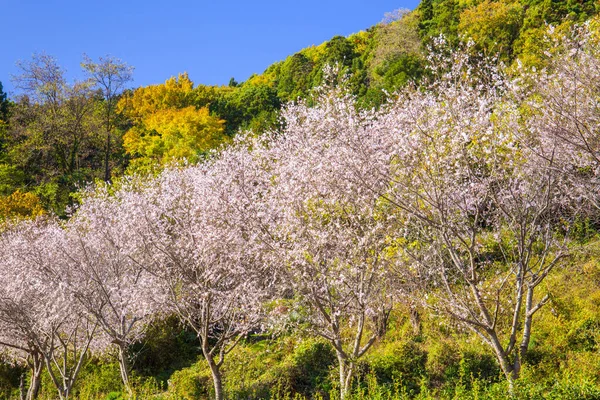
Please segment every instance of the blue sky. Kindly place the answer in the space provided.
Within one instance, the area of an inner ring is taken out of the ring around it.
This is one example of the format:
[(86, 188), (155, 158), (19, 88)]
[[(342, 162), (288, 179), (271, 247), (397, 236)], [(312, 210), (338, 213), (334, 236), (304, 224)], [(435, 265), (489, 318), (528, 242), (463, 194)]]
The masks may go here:
[(28, 60), (34, 52), (44, 52), (56, 57), (71, 80), (81, 76), (79, 64), (84, 53), (95, 59), (99, 56), (109, 54), (120, 58), (135, 67), (133, 86), (159, 83), (180, 72), (187, 71), (194, 83), (213, 84), (227, 84), (231, 76), (242, 82), (253, 73), (261, 73), (269, 65), (307, 46), (319, 44), (336, 35), (347, 35), (365, 29), (381, 20), (385, 13), (400, 8), (414, 9), (419, 2), (415, 0), (369, 0), (235, 1), (202, 1), (172, 0), (168, 1), (92, 0), (69, 1), (47, 0), (0, 0), (0, 25), (3, 29), (0, 50), (0, 79), (9, 95), (14, 90), (9, 77), (17, 73), (16, 60)]

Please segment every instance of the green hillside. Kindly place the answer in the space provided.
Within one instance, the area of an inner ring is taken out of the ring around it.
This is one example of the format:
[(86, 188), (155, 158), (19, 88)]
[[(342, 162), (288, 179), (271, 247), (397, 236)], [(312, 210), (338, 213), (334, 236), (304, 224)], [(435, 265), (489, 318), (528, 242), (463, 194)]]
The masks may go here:
[[(200, 257), (208, 265), (265, 265), (286, 270), (297, 281), (277, 287), (286, 277), (260, 270), (270, 289), (248, 302), (262, 302), (261, 319), (241, 318), (249, 326), (230, 349), (220, 341), (230, 327), (221, 318), (214, 328), (198, 328), (199, 321), (174, 312), (148, 312), (138, 319), (133, 310), (122, 313), (120, 325), (134, 324), (151, 314), (151, 322), (128, 342), (117, 335), (85, 350), (70, 346), (70, 336), (52, 333), (43, 345), (28, 337), (19, 349), (11, 351), (0, 331), (0, 399), (24, 399), (36, 368), (42, 368), (38, 400), (56, 399), (58, 387), (71, 384), (69, 376), (57, 383), (56, 372), (80, 359), (82, 366), (69, 398), (97, 400), (140, 399), (185, 400), (214, 398), (215, 367), (222, 372), (224, 399), (340, 399), (343, 366), (351, 366), (344, 399), (600, 399), (600, 201), (596, 195), (600, 164), (600, 18), (600, 2), (587, 0), (492, 1), (424, 0), (415, 11), (392, 11), (381, 24), (301, 50), (243, 81), (223, 86), (205, 86), (182, 73), (162, 84), (121, 90), (131, 78), (131, 68), (119, 59), (84, 60), (88, 80), (69, 84), (57, 60), (42, 54), (22, 63), (17, 83), (23, 95), (8, 99), (0, 84), (0, 245), (0, 258), (0, 284), (13, 285), (2, 268), (25, 282), (15, 290), (21, 297), (47, 282), (7, 268), (35, 259), (55, 276), (57, 292), (70, 284), (72, 266), (93, 264), (90, 281), (102, 285), (104, 277), (94, 269), (104, 261), (116, 275), (122, 265), (150, 264), (132, 276), (161, 277), (166, 268), (182, 268), (168, 294), (146, 293), (147, 308), (202, 275), (184, 268)], [(385, 265), (363, 285), (378, 287), (383, 298), (395, 287), (399, 300), (373, 309), (353, 297), (340, 307), (340, 324), (331, 299), (355, 282), (341, 279), (326, 296), (300, 286), (303, 278), (321, 279), (319, 267), (351, 271), (353, 265)], [(48, 359), (45, 368), (36, 349), (65, 343), (64, 363)], [(0, 329), (11, 324), (3, 318), (19, 307), (0, 290)], [(361, 326), (353, 356), (342, 360), (339, 341), (351, 341), (355, 327)], [(222, 277), (207, 298), (234, 285)], [(181, 303), (196, 311), (205, 305), (192, 296)], [(27, 247), (27, 242), (58, 243), (56, 249)], [(181, 232), (199, 221), (214, 230)], [(379, 197), (367, 206), (352, 202), (374, 193)], [(134, 301), (125, 288), (117, 287), (120, 302)], [(106, 89), (101, 78), (109, 76), (123, 85)], [(319, 323), (333, 326), (334, 338), (318, 331)], [(215, 345), (218, 367), (209, 362), (208, 347)], [(494, 347), (495, 341), (509, 343), (507, 352)], [(224, 214), (240, 216), (231, 223), (220, 219)], [(194, 252), (195, 239), (209, 250)], [(222, 309), (244, 308), (233, 300)], [(369, 130), (383, 133), (370, 143)], [(60, 257), (79, 244), (84, 250)], [(297, 273), (309, 264), (316, 272)], [(63, 231), (75, 235), (58, 242)], [(33, 322), (16, 318), (24, 327)], [(524, 326), (533, 319), (531, 333)]]
[[(385, 101), (386, 95), (410, 83), (418, 82), (426, 73), (428, 49), (433, 39), (441, 34), (456, 47), (460, 41), (474, 40), (473, 53), (494, 56), (509, 64), (518, 58), (527, 65), (544, 66), (543, 50), (549, 46), (546, 36), (547, 23), (563, 31), (574, 23), (586, 21), (599, 11), (600, 6), (593, 0), (569, 1), (427, 1), (413, 11), (400, 10), (389, 13), (381, 23), (347, 37), (337, 36), (322, 44), (306, 48), (267, 67), (263, 73), (254, 75), (244, 82), (231, 81), (228, 87), (205, 86), (182, 75), (178, 85), (174, 77), (163, 85), (141, 88), (120, 95), (120, 107), (92, 94), (98, 86), (70, 88), (61, 74), (55, 75), (52, 82), (36, 82), (37, 87), (30, 87), (24, 98), (11, 99), (1, 96), (0, 120), (4, 121), (0, 133), (0, 194), (8, 196), (16, 191), (33, 192), (45, 209), (60, 213), (73, 201), (71, 194), (76, 188), (96, 179), (107, 179), (106, 169), (107, 151), (98, 131), (104, 124), (102, 115), (107, 106), (115, 112), (110, 123), (114, 144), (108, 151), (110, 175), (115, 178), (126, 172), (155, 170), (157, 164), (185, 157), (194, 160), (243, 128), (261, 132), (278, 126), (278, 111), (283, 104), (308, 96), (312, 88), (322, 83), (324, 66), (337, 64), (341, 74), (348, 74), (350, 89), (364, 107), (378, 106)], [(187, 107), (204, 108), (217, 119), (213, 122), (207, 121), (210, 132), (196, 124), (205, 117), (179, 114), (179, 118), (187, 118), (188, 131), (176, 134), (192, 136), (177, 143), (165, 154), (163, 134), (169, 130), (164, 119), (169, 109), (174, 113)], [(59, 61), (47, 56), (21, 62), (24, 82), (34, 68), (61, 71)], [(49, 104), (43, 95), (40, 104), (34, 105), (28, 100), (52, 86), (58, 89), (57, 104)], [(144, 116), (154, 118), (153, 122), (144, 121), (136, 107), (148, 108), (148, 104), (126, 101), (137, 92), (140, 97), (155, 96), (150, 109), (143, 110)], [(39, 142), (39, 128), (50, 125), (50, 146)], [(70, 122), (82, 121), (77, 137), (66, 138)], [(130, 136), (142, 140), (123, 147), (123, 136), (133, 128)], [(60, 106), (66, 109), (50, 118), (45, 109)], [(159, 110), (164, 114), (162, 121), (150, 115)], [(8, 214), (14, 200), (4, 198)], [(67, 103), (78, 103), (80, 108), (68, 109)], [(214, 129), (223, 129), (224, 136), (212, 133)], [(142, 137), (153, 136), (152, 144)], [(221, 127), (214, 125), (218, 119), (223, 121)], [(66, 162), (69, 157), (78, 162)]]

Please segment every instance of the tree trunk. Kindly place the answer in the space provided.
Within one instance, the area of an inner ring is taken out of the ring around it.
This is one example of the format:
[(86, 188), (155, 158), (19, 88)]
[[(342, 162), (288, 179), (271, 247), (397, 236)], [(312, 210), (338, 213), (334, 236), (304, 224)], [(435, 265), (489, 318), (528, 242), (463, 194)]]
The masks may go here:
[(214, 358), (210, 354), (206, 355), (205, 356), (209, 365), (212, 375), (215, 394), (215, 400), (223, 400), (224, 397), (221, 372), (220, 371), (220, 367), (214, 362)]
[(59, 398), (62, 400), (68, 400), (70, 391), (68, 387), (67, 388), (66, 385), (63, 388), (58, 390), (59, 392)]
[(37, 399), (41, 385), (41, 368), (37, 373), (33, 374), (32, 374), (30, 386), (29, 386), (26, 399), (28, 400), (32, 400)]
[(210, 351), (208, 343), (208, 338), (198, 335), (201, 342), (203, 354), (210, 368), (212, 377), (216, 400), (223, 400), (224, 398), (222, 379), (222, 376), (220, 370), (220, 365), (215, 362), (213, 355)]
[(129, 378), (129, 370), (130, 366), (128, 361), (127, 346), (124, 342), (118, 342), (119, 354), (119, 364), (122, 381), (129, 395), (133, 397), (133, 392), (131, 386)]
[(51, 358), (47, 355), (45, 355), (45, 361), (48, 373), (57, 390), (59, 395), (59, 399), (64, 400), (68, 399), (70, 389), (69, 385), (70, 383), (63, 373), (60, 373), (62, 380), (59, 379), (52, 369), (52, 363)]
[(411, 304), (410, 307), (410, 322), (413, 330), (413, 334), (418, 337), (421, 333), (421, 320), (419, 312), (415, 304)]
[(26, 400), (35, 400), (38, 396), (41, 385), (41, 375), (43, 367), (43, 361), (40, 354), (34, 354), (32, 358), (31, 379), (29, 387), (27, 391)]
[(531, 332), (533, 316), (533, 297), (534, 287), (528, 287), (526, 296), (525, 313), (525, 318), (523, 328), (523, 335), (522, 340), (519, 347), (519, 353), (521, 360), (525, 359), (526, 354), (528, 350), (531, 337)]
[(110, 131), (107, 131), (105, 159), (104, 161), (105, 161), (104, 165), (105, 169), (104, 178), (105, 182), (109, 182), (110, 180), (110, 169), (109, 164), (110, 154), (111, 136)]
[(26, 400), (25, 397), (26, 396), (25, 391), (25, 375), (24, 373), (20, 375), (19, 392), (19, 399), (22, 400)]
[(351, 385), (351, 381), (353, 376), (354, 363), (349, 361), (345, 354), (344, 354), (336, 350), (339, 366), (339, 374), (340, 392), (340, 396), (341, 400), (346, 399), (350, 392)]
[(502, 346), (494, 330), (490, 329), (487, 332), (490, 339), (490, 343), (493, 349), (497, 359), (500, 365), (501, 369), (509, 383), (512, 387), (512, 382), (515, 378), (513, 365), (510, 363), (509, 358), (506, 352)]
[(528, 350), (531, 337), (531, 332), (533, 316), (533, 301), (534, 287), (531, 286), (527, 288), (525, 300), (525, 314), (523, 328), (522, 339), (517, 352), (516, 353), (513, 365), (513, 378), (518, 380), (523, 362), (525, 358)]

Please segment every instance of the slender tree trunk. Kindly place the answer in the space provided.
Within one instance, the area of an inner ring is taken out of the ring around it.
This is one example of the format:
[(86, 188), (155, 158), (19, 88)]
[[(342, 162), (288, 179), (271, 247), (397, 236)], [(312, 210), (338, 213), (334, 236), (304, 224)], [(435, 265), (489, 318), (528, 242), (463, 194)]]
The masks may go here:
[(208, 337), (199, 335), (199, 338), (201, 342), (203, 354), (209, 366), (213, 380), (213, 384), (215, 393), (215, 400), (223, 400), (224, 398), (222, 378), (220, 367), (215, 361), (213, 355), (210, 351), (208, 341)]
[(128, 352), (127, 345), (122, 342), (118, 342), (119, 354), (119, 365), (122, 381), (129, 395), (129, 396), (133, 396), (133, 390), (132, 390), (129, 378), (129, 370), (130, 368), (128, 360)]
[(421, 333), (421, 320), (419, 312), (416, 306), (416, 305), (411, 303), (410, 306), (410, 321), (413, 331), (414, 336), (419, 336)]
[(25, 375), (23, 372), (20, 377), (19, 390), (19, 399), (22, 400), (26, 400), (25, 397), (26, 396), (25, 391)]
[(65, 375), (61, 374), (62, 376), (62, 381), (58, 379), (58, 378), (52, 369), (52, 362), (50, 356), (46, 355), (44, 357), (48, 373), (57, 390), (59, 395), (59, 399), (63, 400), (68, 399), (69, 393), (69, 382), (65, 379)]
[(495, 353), (497, 359), (508, 383), (509, 389), (509, 394), (512, 399), (514, 392), (514, 383), (518, 376), (518, 370), (515, 370), (515, 364), (516, 362), (520, 364), (518, 360), (519, 357), (517, 353), (515, 362), (512, 365), (510, 362), (508, 356), (506, 352), (500, 343), (495, 333), (491, 334), (490, 333), (492, 346)]
[(105, 158), (104, 162), (105, 174), (104, 178), (105, 182), (109, 182), (110, 180), (110, 169), (109, 165), (110, 153), (111, 139), (111, 135), (109, 131), (107, 131), (106, 146)]
[(495, 331), (492, 329), (488, 329), (487, 333), (489, 337), (489, 343), (493, 349), (502, 371), (509, 382), (515, 379), (513, 365), (510, 363), (509, 358), (506, 352), (502, 346), (497, 336)]
[(351, 386), (351, 383), (353, 376), (354, 363), (349, 361), (345, 354), (341, 353), (340, 351), (336, 351), (339, 365), (339, 373), (340, 393), (340, 397), (342, 400), (346, 399), (349, 394)]
[(41, 375), (43, 368), (43, 361), (41, 355), (35, 353), (32, 358), (31, 379), (29, 387), (27, 391), (26, 400), (35, 400), (38, 396), (41, 385)]
[(525, 301), (525, 315), (523, 327), (523, 335), (517, 354), (516, 353), (513, 369), (513, 374), (515, 379), (519, 378), (522, 363), (526, 356), (528, 350), (531, 337), (531, 332), (533, 316), (532, 310), (533, 308), (533, 299), (534, 287), (528, 286)]
[(68, 400), (69, 398), (69, 389), (65, 387), (63, 388), (58, 390), (59, 394), (59, 399), (62, 400)]
[(29, 386), (26, 399), (28, 400), (32, 400), (37, 399), (41, 385), (41, 369), (31, 376), (31, 381), (30, 386)]
[(218, 363), (215, 362), (213, 354), (211, 351), (209, 343), (209, 327), (211, 304), (211, 299), (210, 295), (205, 300), (202, 315), (203, 316), (201, 325), (196, 327), (197, 336), (201, 344), (202, 351), (211, 371), (216, 400), (223, 400), (224, 398), (222, 379), (220, 368), (222, 361), (222, 357)]
[(106, 112), (106, 142), (105, 163), (104, 168), (105, 166), (105, 182), (110, 182), (110, 167), (109, 162), (110, 158), (111, 138), (111, 115), (112, 101), (110, 93), (106, 93), (106, 98), (107, 102), (106, 107), (107, 107)]
[(523, 329), (523, 335), (519, 350), (520, 355), (522, 360), (525, 358), (529, 345), (531, 337), (531, 332), (533, 316), (534, 311), (533, 308), (533, 299), (534, 287), (530, 285), (527, 289), (525, 309), (525, 319)]
[(205, 357), (209, 365), (211, 371), (211, 375), (212, 375), (215, 394), (215, 400), (223, 400), (224, 398), (222, 379), (222, 377), (219, 365), (216, 364), (211, 354), (205, 354)]

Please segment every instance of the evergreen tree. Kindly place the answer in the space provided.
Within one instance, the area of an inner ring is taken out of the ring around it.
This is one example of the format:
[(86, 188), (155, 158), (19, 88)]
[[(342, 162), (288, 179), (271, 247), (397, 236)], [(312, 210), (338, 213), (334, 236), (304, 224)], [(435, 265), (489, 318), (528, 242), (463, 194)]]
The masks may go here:
[(8, 118), (9, 102), (7, 94), (3, 90), (3, 86), (1, 80), (0, 82), (0, 121), (2, 121), (7, 122)]

